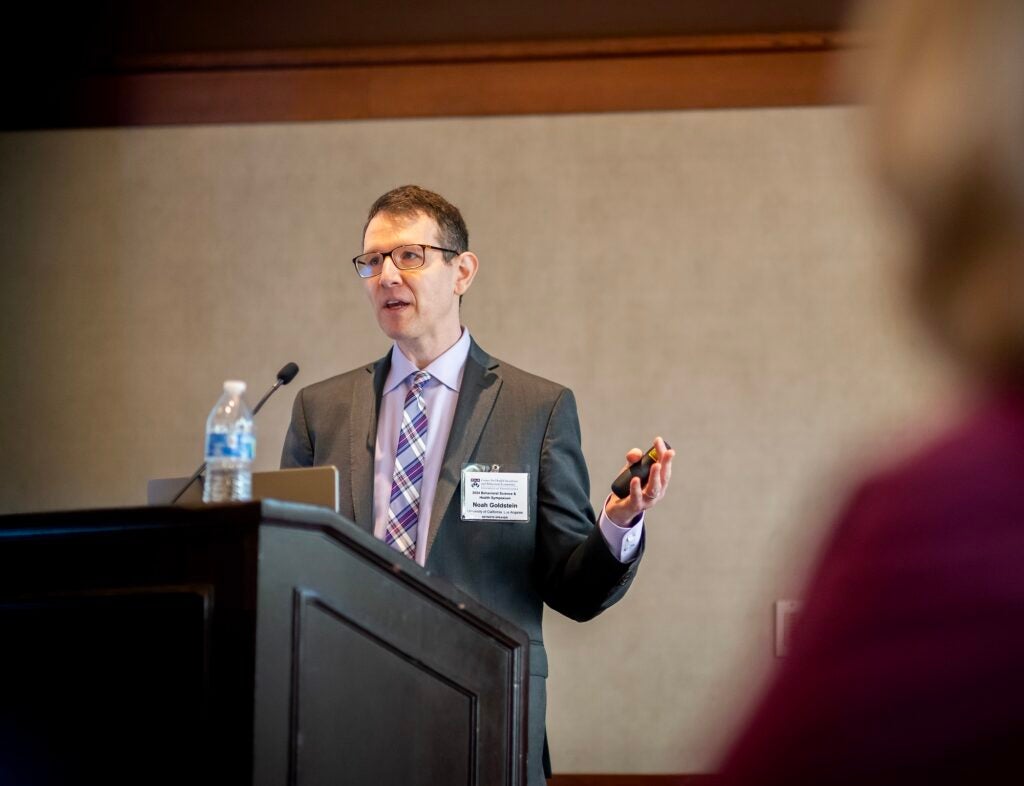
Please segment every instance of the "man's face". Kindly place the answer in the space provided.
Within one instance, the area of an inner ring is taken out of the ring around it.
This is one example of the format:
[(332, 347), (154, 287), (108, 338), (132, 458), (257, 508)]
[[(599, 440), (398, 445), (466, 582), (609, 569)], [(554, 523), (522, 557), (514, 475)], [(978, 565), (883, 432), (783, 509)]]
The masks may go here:
[[(428, 249), (423, 267), (409, 270), (398, 270), (390, 256), (384, 260), (380, 276), (363, 280), (367, 295), (382, 331), (399, 345), (411, 359), (432, 360), (456, 342), (461, 332), (458, 297), (467, 290), (476, 266), (468, 274), (460, 256), (448, 264), (439, 250)], [(422, 213), (414, 217), (398, 216), (380, 213), (371, 220), (364, 235), (363, 251), (388, 252), (398, 246), (406, 244), (426, 244), (444, 247), (435, 221)]]

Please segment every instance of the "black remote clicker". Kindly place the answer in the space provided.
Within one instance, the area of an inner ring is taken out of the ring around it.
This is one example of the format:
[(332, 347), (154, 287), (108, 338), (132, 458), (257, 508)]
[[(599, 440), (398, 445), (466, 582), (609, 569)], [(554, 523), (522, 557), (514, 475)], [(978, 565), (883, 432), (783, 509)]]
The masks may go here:
[[(633, 477), (639, 477), (642, 488), (647, 483), (651, 466), (659, 459), (656, 447), (652, 446), (640, 460), (630, 465), (616, 478), (611, 487), (614, 494), (620, 498), (625, 498), (629, 493), (630, 482)], [(665, 448), (670, 450), (670, 446), (666, 441)]]

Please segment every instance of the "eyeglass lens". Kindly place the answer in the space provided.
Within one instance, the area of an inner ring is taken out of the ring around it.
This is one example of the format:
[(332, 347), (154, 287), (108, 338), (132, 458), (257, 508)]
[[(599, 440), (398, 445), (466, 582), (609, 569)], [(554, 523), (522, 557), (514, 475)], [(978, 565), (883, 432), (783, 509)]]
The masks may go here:
[(390, 256), (396, 267), (400, 269), (412, 269), (424, 265), (425, 251), (423, 245), (406, 245), (395, 248), (390, 253), (374, 252), (361, 255), (356, 258), (357, 270), (362, 277), (371, 277), (377, 275), (381, 272), (385, 257)]

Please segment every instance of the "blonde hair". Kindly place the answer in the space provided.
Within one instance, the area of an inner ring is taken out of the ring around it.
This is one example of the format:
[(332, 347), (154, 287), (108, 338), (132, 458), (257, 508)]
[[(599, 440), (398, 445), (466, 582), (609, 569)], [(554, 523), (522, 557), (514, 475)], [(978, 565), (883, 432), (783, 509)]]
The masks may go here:
[(881, 35), (881, 47), (868, 81), (870, 101), (874, 104), (873, 127), (875, 159), (883, 184), (905, 213), (911, 234), (916, 297), (926, 319), (945, 346), (974, 373), (1001, 381), (1024, 379), (1024, 0), (882, 0), (865, 18)]

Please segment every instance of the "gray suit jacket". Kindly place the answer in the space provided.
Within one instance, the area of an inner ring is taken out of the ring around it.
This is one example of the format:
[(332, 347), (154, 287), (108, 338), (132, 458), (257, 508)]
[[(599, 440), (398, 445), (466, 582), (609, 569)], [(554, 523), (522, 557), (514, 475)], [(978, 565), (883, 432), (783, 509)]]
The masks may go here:
[[(639, 558), (626, 565), (614, 559), (597, 526), (589, 497), (589, 477), (582, 453), (576, 403), (570, 390), (494, 359), (472, 342), (431, 512), (426, 567), (430, 572), (443, 577), (528, 633), (530, 640), (530, 697), (529, 784), (542, 784), (541, 766), (548, 667), (541, 626), (544, 603), (573, 619), (584, 622), (622, 598), (636, 572)], [(371, 533), (374, 454), (379, 406), (390, 363), (390, 353), (377, 362), (304, 388), (297, 394), (281, 460), (282, 468), (335, 464), (341, 477), (340, 512)], [(463, 464), (478, 463), (510, 465), (529, 471), (529, 523), (462, 521), (459, 486)]]

